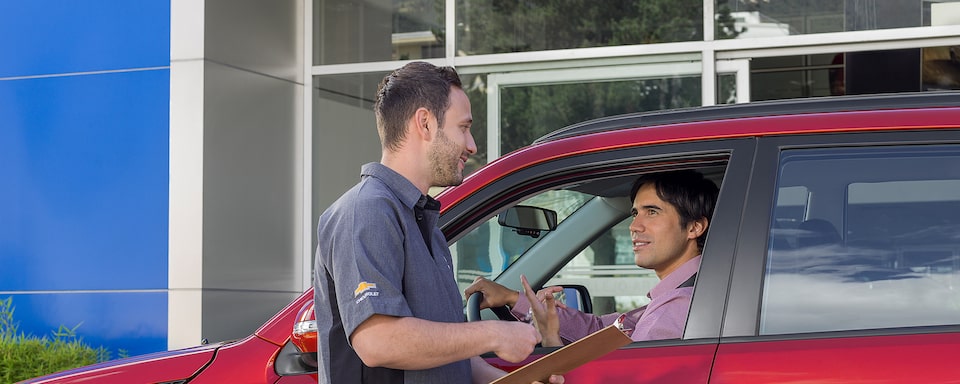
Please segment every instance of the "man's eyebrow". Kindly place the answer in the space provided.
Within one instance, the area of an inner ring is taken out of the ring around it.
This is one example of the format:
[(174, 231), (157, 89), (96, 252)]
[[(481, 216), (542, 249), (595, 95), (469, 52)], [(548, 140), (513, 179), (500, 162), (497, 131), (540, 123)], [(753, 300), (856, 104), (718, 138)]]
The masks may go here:
[(663, 209), (662, 207), (655, 205), (644, 205), (640, 207), (640, 209), (645, 210), (649, 209), (653, 209), (662, 211)]

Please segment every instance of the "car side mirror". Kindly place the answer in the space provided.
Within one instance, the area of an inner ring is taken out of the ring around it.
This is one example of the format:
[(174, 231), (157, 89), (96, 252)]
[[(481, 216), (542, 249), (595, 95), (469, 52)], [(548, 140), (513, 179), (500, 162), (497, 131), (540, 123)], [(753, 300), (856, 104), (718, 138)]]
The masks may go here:
[(584, 313), (593, 313), (592, 301), (587, 288), (581, 285), (564, 284), (562, 294), (558, 299), (568, 307)]
[(499, 214), (498, 219), (498, 223), (502, 226), (515, 229), (518, 234), (529, 236), (535, 238), (539, 237), (542, 231), (552, 231), (556, 229), (557, 225), (557, 214), (555, 211), (539, 207), (523, 205), (516, 205)]
[(280, 376), (293, 376), (316, 373), (318, 368), (317, 353), (318, 330), (314, 310), (314, 300), (309, 300), (300, 309), (295, 319), (289, 342), (286, 343), (276, 357), (274, 363), (275, 372)]

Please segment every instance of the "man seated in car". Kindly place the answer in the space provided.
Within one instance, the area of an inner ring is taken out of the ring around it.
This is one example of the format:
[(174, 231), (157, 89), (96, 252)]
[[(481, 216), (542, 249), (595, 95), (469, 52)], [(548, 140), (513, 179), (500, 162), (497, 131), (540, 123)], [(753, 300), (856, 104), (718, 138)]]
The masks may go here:
[(468, 296), (475, 292), (484, 293), (480, 308), (509, 306), (513, 315), (520, 320), (534, 320), (543, 337), (542, 346), (558, 346), (572, 342), (616, 322), (636, 341), (680, 338), (687, 318), (706, 233), (716, 203), (718, 187), (697, 171), (685, 170), (642, 175), (631, 187), (632, 217), (629, 227), (636, 266), (654, 270), (661, 281), (646, 294), (651, 301), (646, 305), (623, 314), (615, 313), (599, 316), (580, 312), (555, 303), (553, 294), (562, 291), (562, 287), (546, 287), (535, 295), (524, 278), (525, 295), (479, 276), (464, 292)]

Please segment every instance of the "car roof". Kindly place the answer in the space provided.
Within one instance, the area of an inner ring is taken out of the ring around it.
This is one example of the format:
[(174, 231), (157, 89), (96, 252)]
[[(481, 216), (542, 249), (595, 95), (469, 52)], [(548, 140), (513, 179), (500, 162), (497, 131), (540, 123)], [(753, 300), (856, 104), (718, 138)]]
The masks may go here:
[(539, 144), (576, 136), (621, 129), (625, 127), (637, 128), (671, 124), (759, 117), (850, 111), (863, 111), (889, 109), (906, 109), (951, 106), (960, 106), (960, 92), (952, 91), (935, 91), (933, 92), (857, 95), (778, 100), (753, 102), (749, 103), (695, 107), (634, 113), (605, 117), (586, 121), (558, 129), (535, 140), (532, 144)]

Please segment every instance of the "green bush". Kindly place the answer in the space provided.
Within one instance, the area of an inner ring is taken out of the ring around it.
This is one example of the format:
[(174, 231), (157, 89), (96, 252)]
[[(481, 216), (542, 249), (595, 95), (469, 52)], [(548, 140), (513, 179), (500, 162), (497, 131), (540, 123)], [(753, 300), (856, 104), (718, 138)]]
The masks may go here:
[[(12, 297), (0, 300), (0, 383), (11, 383), (52, 373), (108, 360), (110, 359), (110, 352), (103, 347), (93, 348), (83, 342), (82, 337), (78, 337), (75, 331), (80, 325), (71, 328), (61, 325), (59, 329), (52, 332), (52, 337), (45, 336), (39, 337), (18, 332), (19, 323), (14, 320), (14, 308), (12, 304)], [(119, 355), (123, 356), (125, 352), (121, 350)]]

